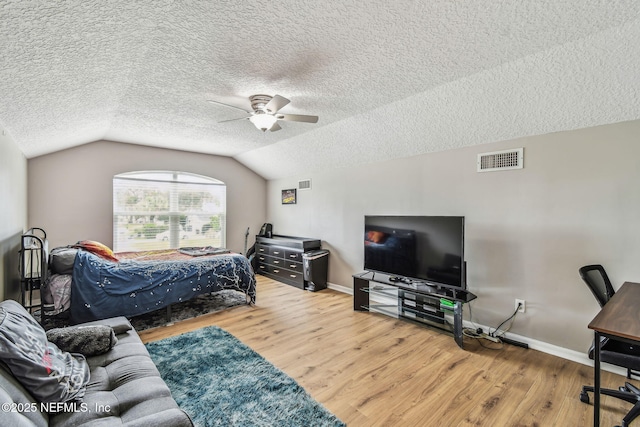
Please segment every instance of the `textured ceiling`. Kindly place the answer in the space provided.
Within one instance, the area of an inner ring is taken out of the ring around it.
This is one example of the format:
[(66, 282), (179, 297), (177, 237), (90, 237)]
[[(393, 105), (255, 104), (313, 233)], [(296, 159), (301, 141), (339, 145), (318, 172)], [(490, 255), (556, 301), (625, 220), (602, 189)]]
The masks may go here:
[[(267, 178), (279, 178), (314, 170), (413, 155), (518, 137), (640, 119), (640, 3), (636, 1), (577, 0), (513, 1), (388, 0), (335, 2), (281, 0), (277, 2), (248, 1), (50, 1), (0, 0), (0, 125), (29, 158), (101, 139), (232, 156)], [(217, 122), (243, 116), (240, 111), (206, 102), (211, 99), (249, 107), (245, 98), (255, 93), (279, 94), (292, 100), (281, 112), (319, 115), (318, 124), (281, 122), (282, 131), (262, 133), (247, 121)]]

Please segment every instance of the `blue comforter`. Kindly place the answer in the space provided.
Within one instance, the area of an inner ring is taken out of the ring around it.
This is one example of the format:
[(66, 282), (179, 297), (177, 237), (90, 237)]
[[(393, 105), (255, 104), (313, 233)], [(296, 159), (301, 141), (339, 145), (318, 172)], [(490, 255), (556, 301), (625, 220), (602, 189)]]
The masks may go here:
[(201, 294), (227, 289), (232, 289), (244, 292), (247, 296), (247, 302), (254, 303), (256, 294), (256, 284), (254, 272), (248, 260), (243, 255), (233, 254), (220, 255), (209, 257), (196, 257), (188, 260), (164, 261), (147, 261), (125, 260), (114, 262), (103, 259), (89, 252), (80, 250), (75, 257), (71, 298), (71, 321), (77, 323), (117, 316), (125, 316), (129, 317), (151, 312), (175, 303), (189, 300)]

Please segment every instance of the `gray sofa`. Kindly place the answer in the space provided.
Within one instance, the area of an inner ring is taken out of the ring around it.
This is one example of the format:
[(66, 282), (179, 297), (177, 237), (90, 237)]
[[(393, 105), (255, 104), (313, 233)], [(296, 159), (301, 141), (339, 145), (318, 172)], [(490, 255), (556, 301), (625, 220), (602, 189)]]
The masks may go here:
[[(42, 411), (42, 404), (23, 386), (24, 380), (13, 374), (8, 364), (0, 363), (0, 426), (126, 426), (193, 426), (190, 418), (179, 408), (136, 332), (125, 317), (119, 317), (87, 323), (83, 325), (109, 325), (115, 333), (117, 341), (106, 353), (85, 357), (89, 368), (90, 376), (82, 397), (58, 406), (49, 404), (45, 409), (53, 408), (53, 411)], [(14, 301), (3, 301), (0, 306), (9, 306), (15, 310)], [(12, 345), (4, 343), (4, 350)], [(0, 327), (4, 319), (0, 318)]]

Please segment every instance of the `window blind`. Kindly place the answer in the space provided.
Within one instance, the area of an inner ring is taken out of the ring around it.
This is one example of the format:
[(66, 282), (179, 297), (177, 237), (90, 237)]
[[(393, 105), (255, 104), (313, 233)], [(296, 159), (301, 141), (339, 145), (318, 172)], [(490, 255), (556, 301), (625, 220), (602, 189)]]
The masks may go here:
[(160, 171), (140, 171), (116, 175), (113, 179), (113, 211), (114, 251), (118, 252), (200, 246), (226, 247), (226, 184), (213, 178), (182, 172)]

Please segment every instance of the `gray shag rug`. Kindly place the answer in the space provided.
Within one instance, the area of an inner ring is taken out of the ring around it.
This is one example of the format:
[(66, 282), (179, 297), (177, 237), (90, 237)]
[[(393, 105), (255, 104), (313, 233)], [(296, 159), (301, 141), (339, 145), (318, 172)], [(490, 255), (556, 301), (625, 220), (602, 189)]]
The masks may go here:
[[(167, 310), (165, 308), (145, 314), (133, 317), (129, 319), (131, 323), (138, 332), (144, 330), (157, 327), (162, 326), (206, 314), (216, 312), (233, 307), (248, 304), (244, 293), (233, 290), (223, 290), (210, 294), (204, 294), (190, 300), (171, 305), (171, 317), (168, 321), (166, 317)], [(70, 326), (69, 313), (66, 311), (58, 315), (49, 317), (45, 315), (45, 321), (43, 325), (47, 330), (54, 328), (60, 328)], [(33, 316), (39, 319), (40, 313), (38, 312)]]
[(296, 382), (226, 331), (215, 326), (211, 326), (191, 332), (146, 344), (148, 350), (162, 377), (170, 388), (172, 395), (179, 405), (191, 418), (196, 426), (202, 427), (215, 426), (277, 426), (282, 427), (315, 426), (346, 426), (339, 419), (316, 401)]

